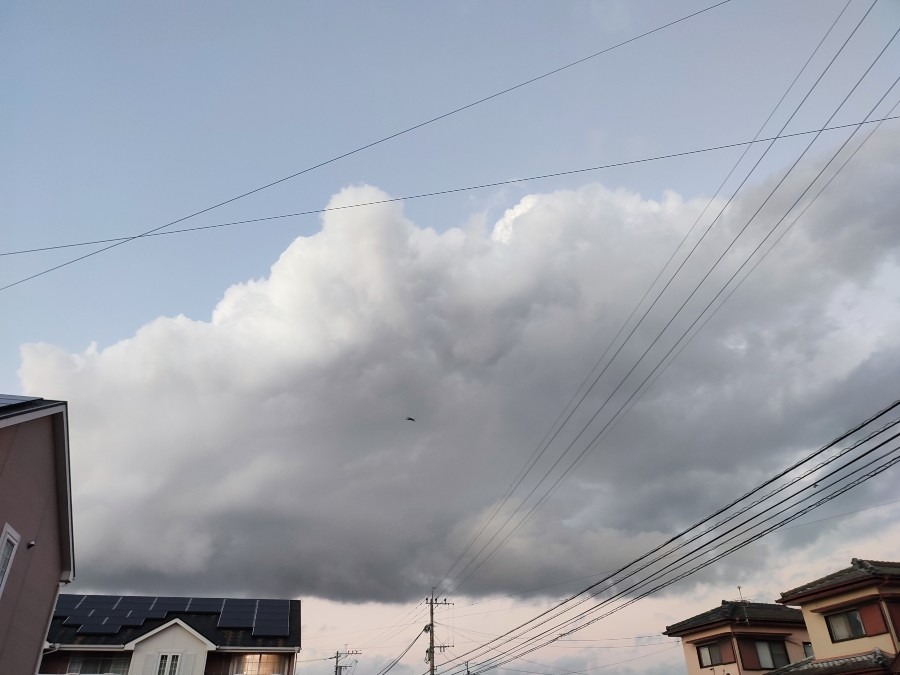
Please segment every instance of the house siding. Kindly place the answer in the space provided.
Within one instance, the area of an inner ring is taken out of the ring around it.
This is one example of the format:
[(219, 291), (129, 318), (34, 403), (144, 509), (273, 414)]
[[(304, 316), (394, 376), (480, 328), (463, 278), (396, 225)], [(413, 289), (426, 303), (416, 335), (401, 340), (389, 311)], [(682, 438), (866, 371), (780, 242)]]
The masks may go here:
[(882, 601), (872, 598), (875, 589), (868, 587), (847, 592), (831, 595), (821, 599), (805, 602), (801, 608), (815, 651), (816, 659), (826, 659), (851, 654), (867, 652), (877, 648), (887, 653), (894, 654), (898, 651), (892, 633), (886, 630), (879, 634), (833, 642), (822, 609), (834, 606), (845, 606), (849, 610), (857, 600), (862, 606), (877, 602), (884, 617), (884, 606)]
[[(46, 633), (58, 590), (62, 564), (60, 551), (59, 508), (56, 479), (57, 471), (54, 449), (54, 431), (52, 418), (48, 416), (0, 428), (0, 529), (7, 523), (19, 534), (20, 538), (0, 600), (0, 673), (36, 673)], [(36, 542), (32, 548), (27, 547), (30, 541)]]
[[(754, 674), (761, 672), (754, 645), (748, 653), (746, 647), (740, 646), (743, 641), (766, 640), (770, 635), (772, 640), (784, 640), (789, 660), (791, 664), (804, 658), (803, 641), (810, 641), (806, 631), (802, 628), (753, 625), (749, 627), (742, 625), (734, 631), (732, 625), (720, 626), (694, 631), (683, 636), (682, 641), (688, 675), (711, 675), (714, 671), (715, 675), (741, 675), (747, 670), (752, 670)], [(712, 667), (701, 667), (697, 653), (697, 646), (718, 639), (729, 640), (731, 651), (739, 657), (730, 662)]]
[(179, 675), (203, 675), (206, 663), (207, 648), (206, 644), (180, 625), (175, 624), (167, 627), (159, 632), (137, 643), (134, 650), (128, 675), (144, 675), (148, 673), (155, 675), (158, 658), (160, 653), (178, 653), (180, 657)]

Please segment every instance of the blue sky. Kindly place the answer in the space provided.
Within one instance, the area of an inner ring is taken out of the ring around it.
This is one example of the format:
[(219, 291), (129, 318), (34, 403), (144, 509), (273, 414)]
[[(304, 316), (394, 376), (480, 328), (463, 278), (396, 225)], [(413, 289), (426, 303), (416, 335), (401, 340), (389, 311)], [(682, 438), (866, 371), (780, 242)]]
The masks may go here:
[[(79, 591), (291, 596), (309, 600), (311, 655), (333, 653), (335, 637), (390, 624), (423, 595), (464, 547), (695, 220), (708, 225), (763, 151), (753, 148), (716, 202), (709, 202), (743, 149), (738, 148), (538, 181), (523, 178), (751, 140), (846, 4), (834, 30), (762, 132), (777, 134), (871, 2), (733, 0), (707, 12), (546, 78), (177, 225), (198, 226), (334, 207), (341, 211), (137, 240), (2, 291), (1, 389), (70, 401)], [(2, 252), (136, 235), (305, 169), (545, 73), (706, 7), (706, 2), (286, 3), (6, 3), (0, 10), (0, 83), (9, 94), (0, 114)], [(588, 576), (619, 564), (897, 397), (892, 376), (900, 362), (898, 124), (886, 122), (692, 343), (498, 558), (460, 591), (466, 603), (495, 602), (487, 623), (460, 623), (459, 631), (488, 631), (535, 614), (547, 597), (530, 590)], [(758, 601), (859, 557), (897, 557), (888, 545), (863, 533), (897, 522), (887, 485), (874, 482), (821, 516), (866, 510), (793, 531), (623, 619), (600, 638), (646, 635), (732, 595), (738, 582)], [(734, 235), (738, 242), (671, 330), (680, 330), (778, 220), (850, 132), (824, 133), (755, 219), (748, 220), (812, 138), (793, 138), (775, 144), (611, 370), (621, 377)], [(860, 122), (898, 75), (897, 4), (880, 0), (785, 129), (785, 134), (821, 127), (872, 62), (876, 63), (830, 124)], [(1, 257), (0, 287), (97, 249), (91, 246)], [(516, 184), (357, 209), (353, 204), (514, 179)], [(603, 666), (596, 651), (546, 657), (570, 669)], [(681, 668), (677, 649), (640, 666), (667, 674)], [(574, 420), (583, 423), (614, 386), (603, 381)], [(372, 651), (371, 672), (395, 655), (386, 642)], [(874, 116), (886, 114), (899, 94), (892, 88)], [(783, 564), (776, 570), (762, 568), (777, 549)]]

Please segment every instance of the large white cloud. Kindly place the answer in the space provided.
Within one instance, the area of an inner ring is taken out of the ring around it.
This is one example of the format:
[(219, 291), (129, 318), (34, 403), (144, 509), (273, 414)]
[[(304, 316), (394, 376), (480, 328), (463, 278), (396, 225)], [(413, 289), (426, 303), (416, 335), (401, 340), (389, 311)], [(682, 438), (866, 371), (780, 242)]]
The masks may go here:
[[(659, 202), (593, 183), (576, 190), (530, 195), (506, 211), (489, 233), (475, 227), (438, 232), (407, 220), (399, 203), (327, 212), (320, 233), (295, 240), (264, 277), (229, 287), (207, 321), (182, 316), (157, 318), (117, 344), (72, 354), (48, 344), (23, 345), (21, 377), (27, 393), (70, 400), (77, 549), (81, 583), (98, 588), (171, 592), (235, 592), (390, 600), (415, 596), (439, 579), (484, 519), (706, 203), (669, 193)], [(897, 254), (900, 247), (896, 135), (859, 157), (597, 450), (470, 584), (471, 593), (522, 590), (613, 567), (725, 500), (735, 489), (771, 472), (792, 453), (816, 445), (895, 396), (892, 374), (900, 363)], [(729, 211), (632, 342), (609, 372), (609, 383), (621, 377), (764, 193), (765, 185)], [(604, 381), (536, 469), (541, 475), (612, 388)], [(377, 188), (362, 186), (344, 189), (329, 203), (333, 208), (386, 198)], [(738, 251), (747, 254), (761, 236), (764, 221), (750, 228)], [(688, 309), (692, 317), (711, 295), (703, 289)], [(780, 201), (785, 207), (802, 176)]]

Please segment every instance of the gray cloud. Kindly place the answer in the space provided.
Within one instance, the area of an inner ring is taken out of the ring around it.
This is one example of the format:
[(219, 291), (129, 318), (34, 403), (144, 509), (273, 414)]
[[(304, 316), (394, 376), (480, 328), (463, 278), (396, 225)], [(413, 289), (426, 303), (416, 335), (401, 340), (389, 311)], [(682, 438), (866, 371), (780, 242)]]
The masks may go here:
[[(659, 202), (589, 184), (577, 190), (531, 195), (507, 211), (490, 233), (474, 228), (437, 232), (407, 220), (398, 204), (327, 213), (319, 234), (295, 240), (272, 267), (269, 276), (229, 287), (208, 321), (179, 317), (158, 317), (118, 344), (72, 354), (48, 344), (23, 346), (21, 378), (28, 393), (70, 400), (79, 580), (85, 587), (166, 593), (243, 593), (390, 601), (419, 597), (443, 574), (492, 509), (705, 203), (669, 193)], [(886, 135), (844, 173), (728, 303), (553, 497), (465, 587), (470, 594), (519, 592), (616, 567), (735, 494), (895, 397), (894, 377), (900, 357), (897, 306), (900, 138)], [(691, 264), (622, 356), (636, 357), (672, 312), (702, 267)], [(762, 196), (765, 184), (730, 211), (697, 258), (708, 263)], [(536, 469), (540, 476), (612, 388), (602, 382)], [(332, 206), (379, 199), (384, 193), (363, 185), (346, 189), (332, 199)], [(752, 569), (762, 554), (747, 554), (725, 570)], [(616, 364), (608, 372), (614, 382), (627, 368)], [(745, 255), (762, 234), (752, 227)], [(694, 313), (711, 295), (701, 291)]]

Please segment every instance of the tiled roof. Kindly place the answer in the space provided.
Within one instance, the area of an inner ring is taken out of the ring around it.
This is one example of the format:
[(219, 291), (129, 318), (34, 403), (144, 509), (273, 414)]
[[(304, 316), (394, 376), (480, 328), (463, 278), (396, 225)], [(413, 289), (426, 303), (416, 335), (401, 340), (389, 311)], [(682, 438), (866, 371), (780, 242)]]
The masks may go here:
[(768, 675), (840, 675), (874, 670), (888, 672), (892, 656), (887, 655), (878, 648), (870, 652), (827, 659), (817, 659), (810, 657), (775, 670), (769, 671)]
[[(85, 596), (60, 594), (48, 634), (48, 643), (89, 648), (93, 646), (120, 646), (142, 637), (177, 618), (218, 647), (244, 647), (263, 651), (270, 648), (300, 648), (300, 600), (264, 600), (209, 598), (187, 598), (139, 596)], [(278, 624), (284, 622), (284, 631)]]
[(894, 578), (900, 582), (900, 562), (865, 560), (854, 558), (851, 562), (851, 566), (820, 578), (790, 590), (781, 593), (781, 602), (785, 602), (807, 594), (854, 582), (858, 583), (871, 579)]
[(708, 611), (666, 627), (665, 635), (680, 635), (717, 624), (751, 625), (756, 624), (787, 624), (804, 625), (801, 611), (784, 605), (723, 600), (720, 606)]

